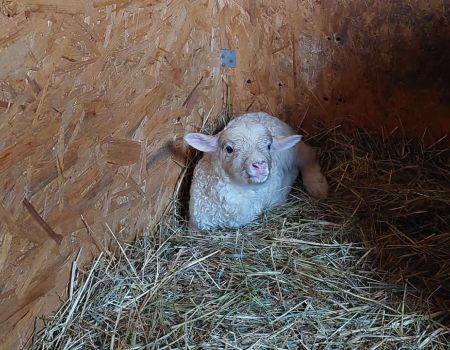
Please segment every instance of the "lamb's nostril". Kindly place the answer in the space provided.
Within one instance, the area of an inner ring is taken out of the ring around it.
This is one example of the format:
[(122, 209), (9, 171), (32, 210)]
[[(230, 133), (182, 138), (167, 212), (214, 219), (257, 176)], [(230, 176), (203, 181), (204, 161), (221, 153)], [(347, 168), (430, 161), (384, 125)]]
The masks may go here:
[(259, 170), (260, 169), (262, 169), (265, 164), (265, 161), (259, 161), (261, 162), (256, 162), (252, 163), (252, 167)]

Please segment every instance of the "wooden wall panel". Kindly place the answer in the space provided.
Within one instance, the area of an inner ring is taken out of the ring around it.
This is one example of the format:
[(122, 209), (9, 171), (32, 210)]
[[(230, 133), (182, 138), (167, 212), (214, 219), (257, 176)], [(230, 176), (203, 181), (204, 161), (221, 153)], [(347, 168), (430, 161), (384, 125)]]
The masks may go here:
[(323, 0), (305, 1), (262, 1), (240, 0), (223, 9), (222, 24), (229, 30), (221, 30), (221, 38), (225, 44), (238, 49), (238, 65), (232, 78), (234, 90), (233, 100), (235, 112), (264, 110), (280, 116), (297, 126), (303, 121), (303, 126), (308, 130), (317, 119), (334, 125), (350, 119), (360, 126), (391, 131), (402, 123), (407, 133), (421, 138), (425, 131), (424, 141), (431, 143), (448, 134), (450, 130), (450, 38), (450, 0), (440, 0), (386, 1), (382, 0), (366, 1)]
[[(205, 114), (217, 115), (222, 107), (222, 85), (218, 60), (219, 42), (210, 39), (214, 23), (211, 14), (216, 8), (216, 3), (205, 1), (86, 1), (28, 0), (1, 3), (0, 28), (0, 230), (0, 343), (6, 348), (14, 348), (28, 339), (35, 316), (48, 313), (60, 304), (60, 297), (65, 298), (70, 267), (80, 248), (82, 258), (87, 261), (101, 249), (107, 248), (111, 237), (106, 229), (106, 223), (122, 239), (130, 239), (147, 232), (164, 209), (173, 192), (173, 188), (181, 169), (171, 158), (170, 148), (176, 136), (197, 126)], [(28, 200), (51, 229), (63, 238), (61, 244), (54, 240), (22, 204), (24, 197)]]
[[(82, 246), (82, 260), (87, 261), (101, 249), (107, 248), (111, 238), (106, 229), (105, 223), (122, 239), (132, 239), (137, 235), (148, 233), (169, 200), (181, 168), (172, 159), (171, 148), (185, 130), (195, 130), (204, 118), (213, 118), (223, 108), (224, 72), (230, 79), (234, 113), (263, 110), (282, 117), (296, 127), (308, 129), (319, 119), (334, 125), (348, 118), (363, 126), (391, 130), (401, 121), (406, 131), (420, 137), (426, 127), (425, 139), (431, 143), (450, 130), (449, 0), (382, 1), (306, 0), (261, 1), (245, 0), (93, 0), (10, 0), (0, 2), (0, 338), (5, 348), (14, 348), (28, 339), (35, 316), (52, 312), (65, 296), (70, 266)], [(238, 66), (233, 70), (220, 69), (219, 48), (236, 49)], [(52, 231), (63, 238), (60, 245), (22, 203), (26, 197)]]

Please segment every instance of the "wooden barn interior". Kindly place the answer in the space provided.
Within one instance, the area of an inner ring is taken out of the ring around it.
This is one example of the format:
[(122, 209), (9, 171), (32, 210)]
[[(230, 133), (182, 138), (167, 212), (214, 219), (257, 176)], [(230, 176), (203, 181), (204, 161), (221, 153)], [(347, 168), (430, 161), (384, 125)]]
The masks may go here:
[[(253, 111), (264, 111), (281, 118), (297, 129), (311, 131), (318, 122), (331, 126), (343, 123), (388, 133), (403, 132), (421, 142), (447, 147), (450, 128), (450, 3), (446, 0), (355, 1), (335, 0), (192, 0), (1, 0), (0, 7), (0, 342), (3, 349), (27, 347), (37, 317), (53, 313), (66, 298), (71, 266), (82, 247), (81, 260), (89, 262), (112, 241), (105, 224), (123, 240), (132, 240), (149, 232), (167, 207), (184, 164), (182, 135), (217, 117), (230, 99), (232, 115)], [(221, 66), (220, 49), (235, 50), (236, 66), (232, 68)]]

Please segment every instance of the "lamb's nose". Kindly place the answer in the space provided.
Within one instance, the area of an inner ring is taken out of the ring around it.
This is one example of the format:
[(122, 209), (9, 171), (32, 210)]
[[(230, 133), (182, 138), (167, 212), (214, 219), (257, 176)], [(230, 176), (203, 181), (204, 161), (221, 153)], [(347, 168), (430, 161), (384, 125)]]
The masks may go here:
[(258, 170), (260, 170), (264, 168), (266, 164), (266, 162), (264, 161), (260, 161), (258, 162), (254, 162), (252, 163), (252, 167)]

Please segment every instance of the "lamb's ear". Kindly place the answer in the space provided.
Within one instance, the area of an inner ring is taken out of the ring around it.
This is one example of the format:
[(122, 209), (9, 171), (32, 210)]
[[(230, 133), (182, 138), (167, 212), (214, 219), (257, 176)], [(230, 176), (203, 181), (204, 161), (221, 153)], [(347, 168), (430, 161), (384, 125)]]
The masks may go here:
[(278, 136), (273, 138), (272, 149), (275, 151), (279, 151), (286, 150), (296, 145), (302, 139), (301, 135), (293, 135), (285, 137), (280, 137)]
[(189, 133), (184, 136), (184, 139), (186, 143), (187, 143), (198, 150), (202, 151), (203, 152), (211, 152), (217, 150), (218, 145), (218, 141), (216, 136), (211, 136), (199, 133)]

